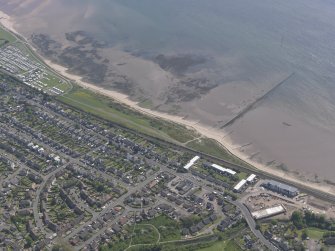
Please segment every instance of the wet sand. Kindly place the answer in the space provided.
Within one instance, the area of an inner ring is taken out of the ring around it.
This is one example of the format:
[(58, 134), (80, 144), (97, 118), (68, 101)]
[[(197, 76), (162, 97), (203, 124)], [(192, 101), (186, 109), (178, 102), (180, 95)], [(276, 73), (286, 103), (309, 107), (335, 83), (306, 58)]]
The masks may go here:
[(195, 130), (201, 134), (209, 138), (215, 139), (234, 155), (246, 162), (254, 166), (260, 170), (273, 174), (279, 177), (305, 185), (327, 192), (334, 192), (333, 188), (323, 184), (317, 184), (309, 182), (303, 177), (299, 177), (305, 179), (303, 180), (293, 176), (288, 176), (288, 172), (284, 171), (276, 170), (261, 163), (259, 161), (250, 159), (251, 153), (242, 148), (243, 144), (239, 144), (233, 141), (229, 131), (219, 130), (203, 124), (198, 121), (186, 119), (181, 117), (168, 114), (140, 107), (137, 102), (132, 100), (126, 95), (110, 90), (105, 89), (80, 80), (82, 79), (78, 76), (68, 73), (66, 68), (46, 60), (46, 63), (63, 75), (73, 80), (78, 84), (83, 87), (98, 93), (109, 97), (138, 111), (150, 116), (167, 120), (184, 125)]
[(16, 33), (19, 33), (15, 30), (14, 26), (14, 23), (9, 15), (8, 15), (0, 10), (0, 22), (3, 26), (12, 31)]
[[(185, 119), (185, 118), (151, 110), (140, 107), (137, 102), (131, 100), (128, 96), (115, 91), (105, 89), (83, 81), (81, 77), (68, 72), (66, 68), (54, 63), (47, 59), (44, 61), (51, 67), (66, 77), (75, 81), (78, 85), (109, 97), (138, 111), (148, 115), (178, 123), (194, 129), (206, 137), (215, 139), (219, 142), (233, 154), (243, 160), (249, 163), (259, 169), (286, 179), (309, 186), (313, 188), (328, 192), (334, 192), (333, 188), (325, 184), (317, 184), (300, 179), (294, 176), (288, 176), (287, 172), (269, 167), (262, 160), (262, 163), (256, 158), (251, 159), (250, 156), (254, 154), (251, 150), (247, 151), (242, 147), (243, 143), (248, 142), (247, 138), (243, 139), (240, 135), (234, 135), (238, 140), (232, 139), (230, 128), (225, 131), (220, 129), (214, 128), (196, 120)], [(6, 17), (0, 20), (2, 24), (10, 30), (15, 31), (15, 25), (9, 17), (0, 11), (0, 17)]]

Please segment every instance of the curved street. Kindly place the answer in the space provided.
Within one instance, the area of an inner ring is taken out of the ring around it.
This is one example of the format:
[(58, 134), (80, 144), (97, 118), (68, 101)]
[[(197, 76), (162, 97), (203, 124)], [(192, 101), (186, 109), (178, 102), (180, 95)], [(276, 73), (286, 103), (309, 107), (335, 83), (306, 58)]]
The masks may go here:
[(273, 251), (277, 251), (278, 249), (270, 242), (266, 239), (260, 231), (256, 229), (256, 223), (247, 207), (242, 203), (238, 201), (232, 201), (231, 203), (240, 209), (251, 230), (256, 237), (268, 248)]

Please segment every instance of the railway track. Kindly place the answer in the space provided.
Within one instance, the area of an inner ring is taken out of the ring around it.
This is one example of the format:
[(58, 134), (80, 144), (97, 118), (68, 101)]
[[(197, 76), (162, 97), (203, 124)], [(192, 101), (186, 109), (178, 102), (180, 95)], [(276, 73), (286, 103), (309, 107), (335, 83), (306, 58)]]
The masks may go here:
[[(211, 162), (223, 165), (228, 168), (236, 170), (255, 174), (263, 179), (272, 179), (284, 183), (288, 185), (294, 186), (300, 190), (300, 192), (303, 192), (328, 202), (335, 204), (335, 194), (325, 192), (315, 189), (303, 184), (289, 180), (255, 168), (256, 167), (249, 166), (246, 162), (246, 165), (240, 165), (233, 163), (221, 158), (195, 150), (181, 144), (175, 142), (171, 142), (160, 138), (149, 135), (143, 133), (126, 127), (118, 123), (109, 121), (94, 114), (89, 113), (98, 120), (103, 121), (107, 123), (112, 126), (119, 128), (142, 137), (152, 142), (162, 146), (170, 147), (175, 149), (184, 151), (201, 157), (206, 159)], [(57, 102), (61, 103), (66, 106), (78, 111), (86, 113), (86, 112), (74, 106), (68, 104), (64, 102), (53, 97)], [(21, 81), (14, 76), (9, 74), (6, 74), (13, 80), (24, 85)]]
[[(108, 123), (112, 126), (117, 127), (124, 130), (142, 137), (152, 142), (162, 146), (170, 147), (175, 149), (184, 151), (192, 154), (197, 155), (210, 161), (211, 162), (223, 165), (228, 168), (249, 173), (253, 173), (263, 179), (270, 179), (287, 184), (293, 186), (297, 187), (300, 191), (311, 195), (315, 197), (335, 204), (335, 194), (324, 192), (310, 187), (297, 182), (291, 181), (281, 177), (263, 171), (251, 166), (245, 165), (239, 165), (218, 157), (198, 151), (178, 143), (172, 142), (159, 138), (149, 135), (143, 133), (123, 126), (119, 124), (102, 118), (96, 115), (90, 114), (97, 119)], [(78, 111), (85, 112), (75, 107), (70, 105), (64, 102), (57, 100), (59, 102)]]

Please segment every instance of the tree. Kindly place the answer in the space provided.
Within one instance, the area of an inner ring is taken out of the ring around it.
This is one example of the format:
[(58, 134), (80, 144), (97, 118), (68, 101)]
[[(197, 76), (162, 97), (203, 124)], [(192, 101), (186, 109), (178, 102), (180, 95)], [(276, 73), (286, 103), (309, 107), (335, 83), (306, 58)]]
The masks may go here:
[(54, 199), (53, 197), (50, 204), (52, 205), (50, 206), (55, 206), (57, 204), (57, 200), (54, 196)]
[(96, 185), (96, 191), (100, 193), (104, 191), (105, 189), (104, 185), (99, 183), (97, 184)]
[(52, 248), (51, 250), (54, 251), (73, 251), (73, 248), (65, 241), (61, 239), (57, 239), (56, 242), (56, 243)]
[(25, 248), (30, 248), (32, 245), (33, 241), (31, 237), (29, 236), (28, 235), (25, 239), (26, 241)]
[(323, 238), (334, 237), (335, 237), (335, 232), (327, 232), (323, 234)]
[(161, 251), (162, 249), (160, 246), (156, 245), (152, 247), (151, 246), (150, 251)]
[(237, 196), (233, 194), (230, 194), (231, 197), (233, 201), (236, 201), (237, 200)]
[(302, 233), (301, 238), (302, 240), (306, 240), (308, 236), (307, 230), (305, 228)]
[(272, 225), (277, 225), (278, 221), (276, 219), (272, 219), (271, 222)]
[(188, 171), (183, 167), (178, 167), (177, 172), (178, 173), (187, 173)]
[(182, 225), (184, 228), (188, 228), (192, 226), (193, 225), (198, 224), (196, 223), (200, 222), (201, 218), (198, 216), (192, 215), (194, 216), (190, 216), (184, 217), (180, 219), (182, 223)]
[(302, 229), (304, 226), (305, 225), (302, 213), (299, 211), (294, 211), (291, 217), (291, 219), (293, 223), (298, 229)]

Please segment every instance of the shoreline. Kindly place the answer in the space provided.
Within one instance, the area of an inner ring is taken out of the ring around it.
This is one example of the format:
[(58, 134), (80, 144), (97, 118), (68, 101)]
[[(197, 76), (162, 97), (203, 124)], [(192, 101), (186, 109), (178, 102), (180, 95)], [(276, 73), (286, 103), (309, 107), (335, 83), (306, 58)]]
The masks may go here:
[(14, 27), (15, 23), (11, 20), (11, 17), (2, 11), (0, 9), (0, 23), (9, 30), (14, 31), (12, 32), (17, 33), (19, 34), (15, 28)]
[[(323, 184), (318, 184), (302, 180), (290, 175), (286, 172), (269, 167), (250, 159), (250, 156), (238, 150), (241, 146), (237, 144), (234, 144), (233, 140), (230, 138), (229, 133), (223, 130), (219, 130), (192, 120), (185, 119), (182, 117), (140, 107), (138, 102), (131, 100), (128, 95), (123, 94), (116, 91), (105, 89), (83, 81), (81, 76), (69, 73), (67, 68), (52, 62), (39, 54), (38, 55), (42, 58), (45, 63), (61, 75), (73, 81), (80, 86), (96, 93), (101, 94), (146, 115), (166, 120), (186, 126), (188, 128), (193, 129), (205, 137), (213, 139), (217, 141), (233, 155), (245, 162), (264, 172), (269, 173), (282, 178), (286, 180), (301, 184), (317, 190), (329, 193), (334, 193), (334, 188), (329, 185), (322, 183)], [(17, 34), (21, 34), (15, 29), (15, 24), (8, 15), (1, 11), (0, 12), (0, 23), (7, 29)], [(37, 53), (36, 49), (30, 45), (33, 50)]]

